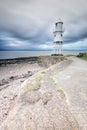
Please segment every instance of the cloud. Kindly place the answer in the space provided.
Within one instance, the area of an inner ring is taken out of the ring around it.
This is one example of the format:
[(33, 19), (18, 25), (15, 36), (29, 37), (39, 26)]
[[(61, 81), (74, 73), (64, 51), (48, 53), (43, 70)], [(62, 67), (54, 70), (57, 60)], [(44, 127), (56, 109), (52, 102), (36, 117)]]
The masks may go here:
[(66, 44), (63, 45), (65, 50), (87, 50), (87, 39), (82, 40), (84, 41), (79, 41), (74, 43)]
[(25, 40), (24, 41), (20, 39), (14, 37), (12, 34), (8, 33), (0, 33), (0, 37), (1, 35), (0, 40), (0, 50), (4, 50), (4, 47), (6, 49), (7, 47), (7, 51), (9, 48), (9, 50), (13, 49), (11, 50), (20, 49), (21, 46), (21, 49), (25, 48), (26, 50), (26, 48), (31, 46), (32, 45), (29, 41)]
[[(0, 32), (3, 33), (4, 38), (5, 39), (1, 40), (1, 36), (0, 34), (0, 39), (1, 45), (0, 43), (0, 48), (2, 47), (3, 49), (7, 47), (13, 48), (17, 48), (22, 49), (22, 48), (26, 49), (26, 45), (30, 50), (32, 48), (37, 49), (39, 48), (48, 49), (53, 47), (48, 47), (51, 45), (46, 43), (50, 41), (53, 42), (53, 33), (54, 23), (60, 18), (63, 20), (65, 29), (64, 36), (63, 35), (64, 44), (67, 44), (72, 45), (70, 44), (76, 45), (76, 43), (80, 44), (81, 43), (87, 38), (87, 22), (86, 24), (87, 18), (87, 9), (86, 4), (87, 6), (87, 1), (85, 0), (39, 0), (2, 0), (4, 1), (0, 1)], [(8, 36), (10, 33), (10, 36), (7, 37), (6, 34), (7, 32)], [(8, 39), (7, 39), (7, 43), (5, 38), (10, 38)]]

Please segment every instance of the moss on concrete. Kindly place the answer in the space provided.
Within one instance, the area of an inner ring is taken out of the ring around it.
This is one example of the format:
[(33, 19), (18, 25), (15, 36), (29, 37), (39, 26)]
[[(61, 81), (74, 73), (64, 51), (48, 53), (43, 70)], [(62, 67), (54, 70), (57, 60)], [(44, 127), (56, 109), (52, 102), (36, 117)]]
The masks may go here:
[(32, 90), (36, 90), (40, 87), (39, 84), (40, 86), (41, 75), (37, 77), (36, 76), (36, 80), (35, 78), (33, 85), (32, 83)]
[(67, 99), (63, 89), (62, 88), (57, 86), (56, 89), (60, 94), (60, 96), (65, 102)]
[(63, 92), (63, 89), (62, 88), (57, 86), (56, 89), (58, 92)]
[(45, 70), (40, 73), (42, 74), (46, 74), (46, 71)]
[(60, 72), (57, 70), (55, 72), (54, 70), (54, 75), (56, 75)]
[(50, 78), (52, 82), (53, 82), (56, 86), (57, 82), (53, 76), (50, 77)]

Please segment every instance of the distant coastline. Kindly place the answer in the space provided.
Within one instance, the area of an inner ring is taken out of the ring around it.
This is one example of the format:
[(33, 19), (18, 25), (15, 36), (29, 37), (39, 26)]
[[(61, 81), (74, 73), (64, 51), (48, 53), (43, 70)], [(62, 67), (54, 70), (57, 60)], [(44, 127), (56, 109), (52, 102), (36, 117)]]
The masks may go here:
[[(36, 57), (46, 55), (50, 55), (54, 53), (55, 52), (50, 50), (48, 51), (36, 51), (38, 50), (34, 51), (33, 50), (29, 51), (0, 51), (0, 59), (9, 59), (22, 58), (32, 57)], [(85, 53), (83, 52), (87, 52), (87, 51), (77, 50), (79, 51), (73, 50), (74, 51), (67, 50), (69, 51), (63, 51), (63, 54), (66, 55), (77, 55), (82, 52)]]

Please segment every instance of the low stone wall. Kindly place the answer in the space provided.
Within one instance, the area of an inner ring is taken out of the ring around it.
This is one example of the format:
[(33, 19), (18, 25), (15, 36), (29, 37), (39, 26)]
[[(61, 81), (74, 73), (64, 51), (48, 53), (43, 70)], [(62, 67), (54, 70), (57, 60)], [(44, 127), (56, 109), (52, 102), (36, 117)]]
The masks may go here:
[(66, 57), (64, 56), (39, 56), (38, 59), (38, 63), (43, 66), (48, 67), (61, 61), (66, 59)]

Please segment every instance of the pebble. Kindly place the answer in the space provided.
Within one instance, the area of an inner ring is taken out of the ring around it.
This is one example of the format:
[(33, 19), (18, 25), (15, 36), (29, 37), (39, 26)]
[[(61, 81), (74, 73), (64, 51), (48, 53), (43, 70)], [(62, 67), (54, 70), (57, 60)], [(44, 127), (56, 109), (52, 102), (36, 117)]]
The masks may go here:
[(0, 124), (6, 119), (9, 113), (12, 109), (14, 106), (16, 97), (18, 96), (16, 95), (11, 96), (13, 95), (9, 96), (10, 97), (6, 96), (3, 96), (1, 100), (0, 98), (1, 103), (0, 101)]

